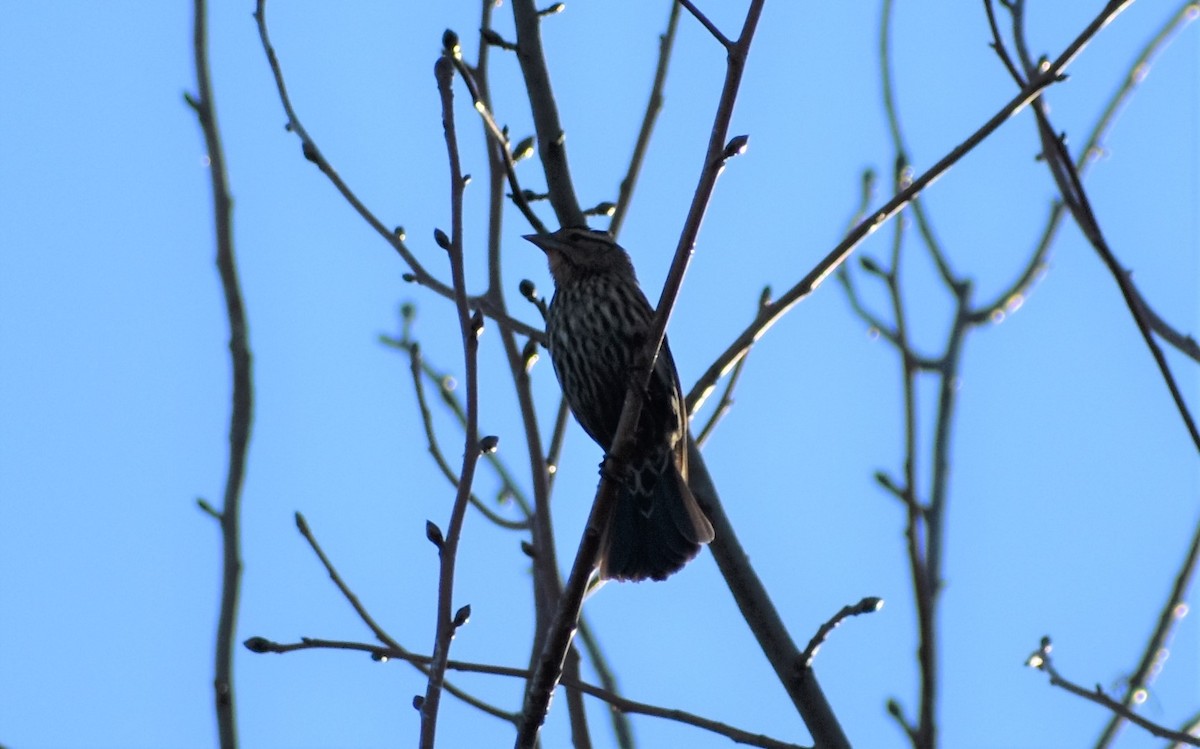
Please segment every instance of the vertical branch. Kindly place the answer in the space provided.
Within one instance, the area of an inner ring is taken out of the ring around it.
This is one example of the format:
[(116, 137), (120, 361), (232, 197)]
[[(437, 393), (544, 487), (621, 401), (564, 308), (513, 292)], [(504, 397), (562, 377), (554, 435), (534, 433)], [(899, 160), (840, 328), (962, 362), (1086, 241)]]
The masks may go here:
[(207, 149), (213, 200), (214, 227), (217, 247), (216, 261), (224, 295), (229, 323), (233, 387), (229, 439), (229, 461), (222, 506), (219, 511), (204, 507), (219, 520), (223, 547), (222, 589), (215, 648), (214, 694), (220, 746), (224, 749), (233, 749), (237, 743), (233, 664), (233, 653), (242, 566), (240, 556), (240, 500), (252, 420), (252, 367), (248, 339), (247, 324), (235, 259), (232, 226), (232, 199), (229, 192), (225, 162), (213, 97), (208, 59), (206, 0), (194, 0), (194, 54), (197, 82), (197, 96), (185, 98), (198, 117)]
[(561, 226), (585, 226), (586, 222), (574, 189), (566, 153), (564, 132), (561, 125), (541, 43), (540, 30), (541, 17), (532, 0), (513, 0), (512, 4), (517, 36), (517, 55), (528, 93), (538, 142), (538, 148), (546, 178), (549, 198)]
[(577, 627), (587, 584), (595, 568), (599, 553), (600, 531), (614, 504), (617, 484), (610, 476), (621, 474), (628, 461), (646, 387), (665, 334), (665, 330), (695, 244), (701, 222), (719, 175), (728, 159), (744, 150), (745, 138), (726, 139), (746, 59), (762, 10), (763, 0), (753, 0), (747, 12), (741, 34), (735, 43), (725, 43), (727, 54), (727, 71), (697, 189), (641, 355), (644, 365), (635, 368), (636, 376), (631, 377), (613, 442), (605, 463), (606, 468), (563, 594), (537, 664), (528, 683), (516, 745), (520, 749), (532, 749), (549, 708), (551, 696), (561, 677), (568, 652)]
[[(535, 510), (530, 519), (533, 555), (532, 561), (535, 626), (530, 658), (532, 663), (539, 651), (562, 587), (555, 548), (550, 508), (550, 475), (544, 453), (530, 381), (527, 352), (519, 350), (513, 328), (501, 322), (499, 326), (501, 340), (517, 393), (530, 468)], [(484, 117), (483, 135), (487, 149), (489, 174), (488, 287), (485, 296), (496, 310), (506, 311), (502, 276), (501, 255), (505, 176), (513, 178), (513, 195), (518, 196), (511, 154)], [(488, 76), (488, 56), (490, 45), (485, 34), (481, 34), (477, 63), (464, 78), (466, 85), (476, 85), (478, 100), (483, 102), (487, 112), (492, 109)], [(590, 745), (583, 694), (571, 687), (568, 691), (568, 706), (574, 744), (579, 749), (587, 749)], [(480, 30), (490, 30), (495, 0), (483, 0)], [(581, 682), (578, 657), (573, 657), (567, 663), (567, 676), (574, 682)], [(543, 228), (530, 211), (525, 211), (535, 228)]]
[(442, 234), (439, 242), (449, 254), (455, 303), (464, 348), (467, 422), (465, 429), (463, 465), (458, 489), (446, 534), (429, 533), (439, 549), (440, 565), (436, 633), (426, 693), (420, 704), (421, 715), (420, 748), (431, 749), (434, 745), (438, 709), (452, 639), (457, 628), (466, 622), (470, 607), (463, 607), (452, 617), (451, 613), (456, 557), (476, 466), (479, 458), (477, 357), (478, 337), (483, 325), (481, 314), (471, 315), (468, 305), (463, 258), (462, 213), (464, 182), (459, 159), (454, 121), (452, 83), (455, 65), (443, 54), (434, 66), (441, 101), (451, 180), (452, 232), (447, 242)]
[(662, 93), (665, 83), (670, 58), (673, 50), (681, 7), (680, 2), (673, 2), (666, 30), (660, 38), (659, 56), (649, 98), (627, 172), (620, 185), (618, 199), (608, 229), (613, 238), (618, 236), (624, 221), (657, 117), (662, 108), (663, 98)]
[[(907, 729), (915, 749), (931, 749), (935, 745), (936, 725), (935, 721), (937, 672), (935, 621), (935, 603), (936, 593), (932, 571), (928, 563), (929, 534), (926, 522), (926, 509), (920, 503), (916, 474), (917, 430), (916, 376), (917, 360), (910, 337), (900, 281), (901, 251), (903, 241), (904, 221), (898, 220), (895, 224), (891, 267), (884, 276), (891, 300), (895, 326), (895, 341), (901, 360), (904, 413), (904, 473), (899, 495), (905, 505), (907, 516), (905, 535), (917, 614), (918, 636), (918, 655), (921, 685), (917, 724)], [(897, 159), (896, 184), (903, 179), (904, 163)]]

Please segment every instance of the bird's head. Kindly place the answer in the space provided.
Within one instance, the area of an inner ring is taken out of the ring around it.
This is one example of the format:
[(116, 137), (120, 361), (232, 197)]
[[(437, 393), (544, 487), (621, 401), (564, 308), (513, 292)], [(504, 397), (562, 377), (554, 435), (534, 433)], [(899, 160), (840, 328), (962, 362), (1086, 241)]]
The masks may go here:
[(632, 278), (634, 274), (631, 262), (626, 252), (605, 232), (575, 227), (564, 227), (553, 233), (524, 235), (524, 238), (545, 252), (547, 256), (551, 273), (557, 286), (572, 283), (587, 275), (612, 273)]

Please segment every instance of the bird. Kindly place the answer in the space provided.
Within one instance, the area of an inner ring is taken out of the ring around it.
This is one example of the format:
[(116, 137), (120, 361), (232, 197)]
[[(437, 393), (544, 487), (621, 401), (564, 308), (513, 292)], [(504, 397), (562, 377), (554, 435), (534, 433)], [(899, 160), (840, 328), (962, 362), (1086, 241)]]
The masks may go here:
[[(560, 386), (572, 413), (587, 434), (609, 454), (612, 447), (630, 379), (649, 334), (655, 312), (639, 286), (629, 254), (606, 232), (577, 227), (564, 227), (553, 233), (524, 236), (546, 254), (555, 290), (546, 312), (547, 348)], [(622, 581), (663, 580), (686, 565), (715, 534), (688, 485), (686, 405), (669, 345), (664, 339), (645, 392), (627, 475), (615, 477), (620, 482), (616, 504), (601, 534), (599, 569), (601, 579)]]

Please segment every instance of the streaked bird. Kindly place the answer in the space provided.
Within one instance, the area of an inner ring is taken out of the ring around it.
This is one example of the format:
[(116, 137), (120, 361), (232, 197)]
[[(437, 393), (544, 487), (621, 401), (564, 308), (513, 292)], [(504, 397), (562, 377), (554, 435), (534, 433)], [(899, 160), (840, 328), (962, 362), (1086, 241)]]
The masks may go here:
[[(551, 234), (524, 237), (546, 253), (556, 289), (546, 315), (548, 346), (553, 366), (570, 409), (585, 431), (607, 452), (612, 448), (632, 371), (649, 334), (654, 311), (641, 290), (628, 254), (605, 232), (567, 227)], [(621, 476), (617, 502), (601, 540), (600, 574), (603, 579), (638, 581), (646, 579), (662, 580), (683, 567), (715, 535), (687, 484), (686, 408), (672, 355), (665, 339), (647, 387), (635, 437), (635, 447), (627, 475)]]

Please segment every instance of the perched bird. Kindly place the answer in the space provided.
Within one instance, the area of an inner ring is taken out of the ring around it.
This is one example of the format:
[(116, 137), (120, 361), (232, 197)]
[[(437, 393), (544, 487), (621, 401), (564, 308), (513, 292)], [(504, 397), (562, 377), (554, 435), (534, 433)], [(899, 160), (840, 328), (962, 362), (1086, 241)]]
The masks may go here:
[[(632, 371), (649, 334), (654, 311), (639, 286), (628, 254), (605, 232), (568, 227), (547, 235), (529, 235), (524, 237), (546, 253), (556, 289), (546, 315), (548, 350), (565, 397), (580, 426), (607, 452), (612, 448)], [(646, 579), (662, 580), (683, 567), (715, 534), (688, 487), (686, 407), (670, 350), (664, 339), (645, 394), (628, 475), (621, 477), (616, 505), (601, 540), (600, 573), (603, 579), (638, 581)]]

